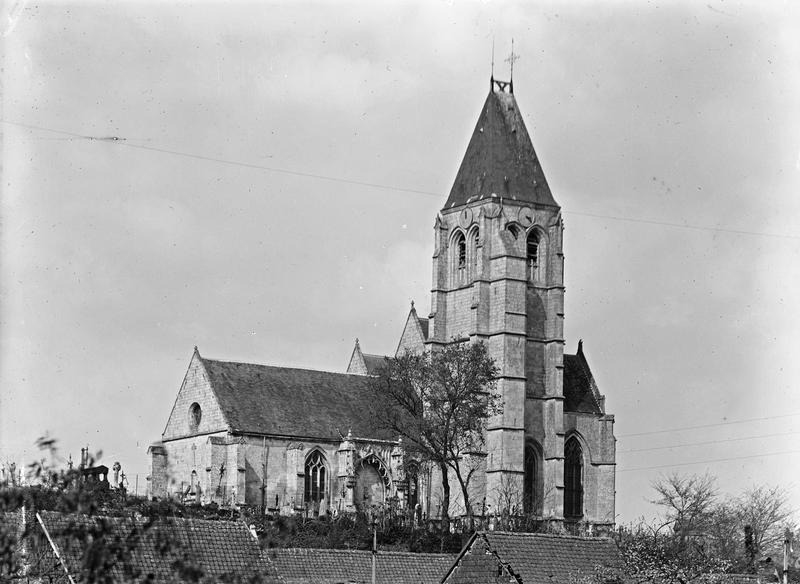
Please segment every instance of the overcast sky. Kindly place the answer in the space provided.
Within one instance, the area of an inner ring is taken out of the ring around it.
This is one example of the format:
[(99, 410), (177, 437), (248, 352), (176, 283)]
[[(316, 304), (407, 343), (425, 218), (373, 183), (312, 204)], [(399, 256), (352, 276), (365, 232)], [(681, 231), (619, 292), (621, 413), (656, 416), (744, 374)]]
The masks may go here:
[(412, 298), (424, 315), (429, 310), (433, 222), (449, 191), (489, 86), (492, 38), (496, 39), (496, 77), (507, 77), (505, 58), (515, 40), (515, 94), (553, 193), (565, 212), (566, 350), (573, 353), (580, 337), (610, 413), (615, 414), (618, 440), (617, 510), (622, 523), (652, 512), (650, 482), (664, 472), (713, 473), (724, 493), (736, 494), (754, 484), (785, 484), (800, 509), (800, 14), (797, 3), (730, 2), (338, 3), (38, 3), (9, 0), (3, 10), (2, 221), (0, 275), (0, 458), (32, 460), (34, 439), (48, 431), (74, 459), (86, 443), (109, 467), (116, 459), (144, 491), (148, 444), (159, 439), (195, 345), (210, 358), (344, 371), (356, 336), (367, 353), (393, 353)]

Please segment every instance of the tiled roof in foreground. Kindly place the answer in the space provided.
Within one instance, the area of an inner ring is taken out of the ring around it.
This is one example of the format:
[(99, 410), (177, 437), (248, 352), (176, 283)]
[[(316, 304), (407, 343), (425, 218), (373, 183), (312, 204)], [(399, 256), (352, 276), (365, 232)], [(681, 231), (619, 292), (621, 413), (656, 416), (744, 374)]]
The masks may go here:
[(610, 539), (522, 533), (496, 532), (477, 532), (462, 552), (445, 580), (446, 584), (482, 584), (502, 581), (498, 576), (498, 567), (507, 575), (505, 580), (522, 584), (569, 584), (594, 575), (598, 568), (621, 573), (622, 563), (616, 544)]
[[(372, 555), (370, 551), (360, 550), (313, 549), (290, 548), (283, 549), (275, 548), (265, 552), (273, 565), (287, 584), (368, 584), (371, 580), (371, 567)], [(455, 559), (455, 555), (443, 554), (421, 554), (406, 552), (379, 552), (377, 556), (376, 579), (377, 584), (438, 584)]]
[(95, 534), (103, 533), (103, 547), (109, 565), (98, 567), (104, 576), (112, 576), (114, 581), (141, 582), (164, 584), (183, 581), (176, 570), (182, 565), (216, 581), (239, 576), (245, 582), (258, 575), (264, 584), (277, 584), (283, 582), (260, 549), (258, 542), (243, 522), (237, 522), (163, 517), (153, 520), (135, 518), (76, 515), (42, 511), (41, 517), (50, 535), (56, 542), (71, 574), (78, 582), (86, 580), (85, 562), (99, 549)]

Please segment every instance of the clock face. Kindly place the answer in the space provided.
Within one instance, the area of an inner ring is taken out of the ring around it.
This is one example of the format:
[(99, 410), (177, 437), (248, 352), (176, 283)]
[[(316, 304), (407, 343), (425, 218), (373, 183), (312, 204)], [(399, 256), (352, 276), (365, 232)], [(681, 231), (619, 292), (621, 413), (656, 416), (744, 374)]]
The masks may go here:
[(526, 227), (530, 226), (534, 221), (534, 214), (533, 210), (529, 207), (524, 207), (519, 210), (518, 220), (521, 224)]
[(468, 227), (472, 222), (473, 213), (471, 208), (465, 208), (460, 212), (459, 217), (459, 224), (464, 228)]

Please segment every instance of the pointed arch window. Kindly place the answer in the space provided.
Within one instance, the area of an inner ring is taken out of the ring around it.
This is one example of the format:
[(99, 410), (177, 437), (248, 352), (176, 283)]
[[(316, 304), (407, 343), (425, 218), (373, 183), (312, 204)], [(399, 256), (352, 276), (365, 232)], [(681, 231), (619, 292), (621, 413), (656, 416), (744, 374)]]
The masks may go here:
[(325, 496), (326, 488), (327, 471), (324, 458), (322, 454), (319, 450), (315, 450), (306, 458), (305, 467), (305, 488), (304, 499), (306, 503), (318, 502)]
[(564, 492), (564, 514), (565, 518), (579, 518), (583, 516), (583, 456), (582, 449), (579, 442), (575, 437), (568, 439), (565, 445)]
[(539, 234), (535, 231), (531, 231), (528, 236), (526, 242), (527, 262), (529, 279), (533, 280), (537, 272), (539, 262), (540, 240)]
[(529, 442), (525, 447), (524, 456), (523, 508), (525, 513), (529, 514), (538, 512), (540, 507), (540, 502), (537, 497), (539, 474), (539, 469), (538, 454), (533, 444)]

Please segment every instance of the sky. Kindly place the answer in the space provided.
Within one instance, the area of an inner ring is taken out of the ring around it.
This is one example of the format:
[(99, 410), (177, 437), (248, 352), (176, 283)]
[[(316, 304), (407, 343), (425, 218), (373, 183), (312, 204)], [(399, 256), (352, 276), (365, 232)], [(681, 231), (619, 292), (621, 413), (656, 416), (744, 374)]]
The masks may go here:
[(654, 514), (652, 482), (669, 473), (712, 473), (722, 494), (734, 496), (755, 485), (782, 485), (800, 511), (800, 107), (800, 6), (790, 2), (398, 2), (240, 3), (140, 2), (38, 3), (10, 0), (2, 9), (2, 184), (0, 246), (0, 460), (27, 461), (40, 457), (33, 442), (44, 433), (58, 440), (61, 456), (77, 459), (86, 444), (108, 466), (119, 460), (131, 483), (144, 492), (148, 445), (160, 437), (195, 345), (205, 357), (344, 372), (356, 337), (366, 353), (393, 354), (412, 299), (424, 315), (430, 304), (433, 222), (449, 191), (489, 87), (493, 42), (496, 77), (505, 79), (513, 37), (515, 95), (555, 198), (565, 211), (566, 350), (573, 353), (580, 339), (614, 423), (618, 439), (617, 520), (623, 523)]

